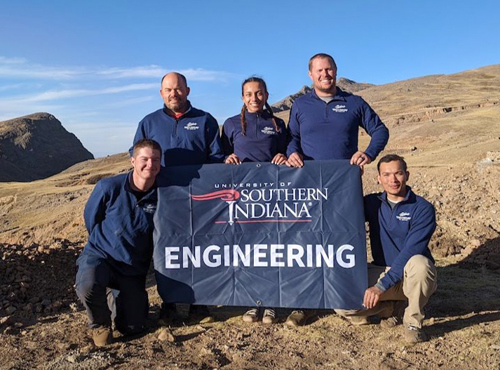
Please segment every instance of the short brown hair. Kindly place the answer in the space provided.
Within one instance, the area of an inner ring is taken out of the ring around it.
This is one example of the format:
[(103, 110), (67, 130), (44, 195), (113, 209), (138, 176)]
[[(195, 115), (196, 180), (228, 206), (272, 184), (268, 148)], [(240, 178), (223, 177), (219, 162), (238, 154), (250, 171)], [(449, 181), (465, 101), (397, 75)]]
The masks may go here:
[(381, 163), (388, 163), (394, 161), (399, 161), (401, 164), (403, 168), (404, 172), (407, 172), (407, 164), (404, 159), (404, 158), (396, 154), (387, 154), (380, 159), (377, 165), (377, 169), (380, 174), (380, 167)]
[(147, 139), (145, 138), (136, 142), (133, 147), (132, 157), (136, 158), (135, 157), (140, 149), (145, 148), (151, 148), (151, 149), (159, 151), (161, 155), (162, 151), (161, 146), (155, 141), (151, 139)]
[(309, 71), (311, 71), (312, 65), (313, 60), (317, 58), (322, 58), (329, 59), (331, 63), (335, 70), (337, 70), (337, 66), (333, 57), (328, 54), (324, 53), (318, 53), (316, 54), (310, 58), (308, 66), (309, 66)]

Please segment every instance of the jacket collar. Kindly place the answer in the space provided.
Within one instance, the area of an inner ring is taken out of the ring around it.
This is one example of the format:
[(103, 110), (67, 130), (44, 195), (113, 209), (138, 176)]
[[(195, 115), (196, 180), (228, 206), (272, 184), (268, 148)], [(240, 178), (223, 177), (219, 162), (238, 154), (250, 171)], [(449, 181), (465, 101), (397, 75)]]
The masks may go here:
[(257, 117), (262, 117), (263, 119), (267, 119), (272, 117), (271, 116), (267, 110), (263, 110), (262, 112), (258, 112), (252, 113), (245, 110), (245, 117), (252, 118), (250, 119), (254, 119)]
[[(343, 91), (340, 87), (337, 86), (336, 89), (336, 93), (333, 98), (332, 101), (338, 100), (345, 101), (346, 101), (346, 99), (347, 93)], [(311, 95), (316, 99), (320, 100), (324, 102), (317, 94), (313, 86), (313, 88), (311, 91)]]
[[(413, 198), (414, 194), (410, 186), (406, 185), (407, 192), (404, 199), (400, 202), (398, 203), (404, 203), (409, 201), (412, 196)], [(385, 192), (384, 190), (379, 196), (378, 198), (382, 201), (386, 203), (388, 203), (387, 194), (386, 190)]]
[[(131, 185), (132, 181), (133, 171), (130, 171), (127, 175), (124, 184), (124, 190), (128, 192), (133, 193), (134, 191)], [(155, 181), (153, 185), (149, 190), (144, 193), (146, 193), (145, 197), (149, 197), (152, 192), (156, 191), (157, 187), (157, 179), (155, 179)]]
[[(169, 116), (173, 118), (175, 118), (175, 115), (169, 108), (168, 109), (164, 103), (163, 108), (163, 112)], [(187, 110), (179, 117), (176, 119), (179, 119), (185, 116), (191, 111), (192, 107), (192, 106), (189, 100), (187, 102), (188, 106)]]

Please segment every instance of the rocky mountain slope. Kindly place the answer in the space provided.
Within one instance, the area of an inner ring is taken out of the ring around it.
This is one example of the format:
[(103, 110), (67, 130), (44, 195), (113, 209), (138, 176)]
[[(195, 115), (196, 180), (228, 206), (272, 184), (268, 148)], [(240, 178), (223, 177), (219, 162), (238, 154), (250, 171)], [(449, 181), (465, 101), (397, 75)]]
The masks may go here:
[(94, 156), (87, 150), (83, 146), (76, 136), (68, 132), (54, 116), (46, 113), (36, 113), (26, 116), (0, 122), (0, 182), (11, 181), (31, 181), (48, 177), (58, 173), (76, 163), (90, 159)]

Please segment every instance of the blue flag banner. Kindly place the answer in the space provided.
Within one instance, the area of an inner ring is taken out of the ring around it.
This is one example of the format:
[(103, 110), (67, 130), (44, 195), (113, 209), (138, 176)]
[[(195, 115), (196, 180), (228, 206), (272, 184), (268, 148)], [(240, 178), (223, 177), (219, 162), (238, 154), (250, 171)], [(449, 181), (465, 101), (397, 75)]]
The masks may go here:
[(154, 262), (159, 293), (165, 302), (233, 306), (252, 306), (326, 309), (331, 308), (360, 309), (367, 283), (366, 252), (362, 188), (360, 170), (345, 160), (332, 161), (307, 161), (302, 169), (289, 168), (268, 163), (246, 163), (239, 165), (211, 164), (200, 166), (183, 166), (167, 168), (158, 178), (158, 207), (155, 215)]

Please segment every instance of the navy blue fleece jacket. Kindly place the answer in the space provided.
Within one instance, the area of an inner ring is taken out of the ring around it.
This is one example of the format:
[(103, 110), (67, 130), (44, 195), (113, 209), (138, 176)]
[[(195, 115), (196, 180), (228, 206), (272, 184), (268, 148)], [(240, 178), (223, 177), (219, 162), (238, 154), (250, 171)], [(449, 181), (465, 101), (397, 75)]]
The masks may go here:
[(373, 161), (388, 142), (389, 134), (388, 130), (378, 116), (361, 97), (347, 93), (337, 87), (337, 94), (328, 104), (319, 98), (314, 90), (300, 97), (293, 103), (290, 114), (289, 127), (291, 135), (291, 140), (287, 150), (288, 156), (295, 152), (302, 154), (304, 158), (310, 160), (350, 159), (358, 149), (358, 128), (362, 127), (371, 137), (371, 141), (365, 152)]
[(157, 204), (157, 196), (156, 185), (138, 199), (130, 185), (131, 172), (104, 179), (98, 182), (89, 198), (84, 211), (85, 224), (89, 234), (88, 242), (84, 249), (83, 254), (88, 254), (98, 256), (104, 259), (121, 273), (130, 276), (146, 274), (150, 264), (153, 248), (152, 234), (153, 230), (153, 218)]
[(266, 111), (260, 113), (253, 113), (245, 112), (246, 124), (245, 136), (242, 132), (241, 116), (237, 115), (226, 120), (223, 126), (222, 141), (225, 156), (235, 153), (242, 162), (270, 162), (277, 153), (286, 154), (286, 150), (288, 134), (283, 120), (276, 117), (276, 122), (280, 132), (276, 132), (271, 115)]
[(376, 285), (381, 291), (385, 291), (403, 279), (404, 268), (409, 259), (415, 255), (422, 255), (435, 262), (428, 247), (429, 242), (436, 227), (435, 209), (432, 204), (421, 197), (414, 194), (410, 187), (407, 187), (407, 193), (405, 199), (395, 205), (393, 210), (387, 200), (387, 192), (367, 195), (364, 200), (365, 216), (369, 224), (371, 248), (375, 266), (390, 266), (390, 270)]
[(223, 155), (217, 121), (208, 113), (190, 106), (190, 108), (182, 116), (177, 119), (167, 113), (167, 108), (160, 109), (148, 115), (141, 120), (139, 124), (133, 141), (134, 145), (141, 139), (145, 138), (155, 140), (161, 147), (163, 151), (161, 166), (192, 165), (210, 163), (221, 163), (223, 160)]

